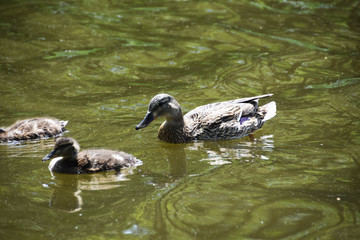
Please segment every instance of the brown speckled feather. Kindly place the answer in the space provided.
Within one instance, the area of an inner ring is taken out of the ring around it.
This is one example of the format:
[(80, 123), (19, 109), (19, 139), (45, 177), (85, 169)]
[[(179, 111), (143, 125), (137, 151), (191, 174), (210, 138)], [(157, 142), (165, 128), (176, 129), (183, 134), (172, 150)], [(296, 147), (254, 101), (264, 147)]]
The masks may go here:
[(262, 127), (265, 121), (270, 119), (276, 115), (276, 102), (271, 102), (261, 107), (258, 107), (258, 100), (264, 98), (272, 96), (272, 94), (268, 94), (222, 102), (213, 103), (198, 107), (192, 110), (183, 116), (179, 103), (171, 96), (167, 94), (157, 94), (150, 102), (148, 112), (143, 121), (139, 123), (136, 129), (140, 129), (146, 126), (157, 117), (165, 116), (166, 120), (159, 128), (158, 139), (168, 142), (177, 143), (189, 142), (195, 140), (204, 140), (229, 139), (242, 137), (250, 134), (256, 130)]
[(4, 129), (3, 130), (0, 135), (0, 141), (5, 142), (3, 141), (25, 140), (42, 138), (49, 137), (57, 136), (65, 131), (65, 127), (68, 121), (60, 121), (56, 119), (44, 118), (36, 118), (23, 120), (18, 121), (12, 125)]
[(95, 149), (85, 150), (78, 153), (80, 148), (78, 144), (74, 139), (70, 138), (60, 138), (56, 143), (53, 151), (43, 158), (43, 161), (54, 159), (50, 162), (49, 167), (50, 171), (56, 172), (67, 173), (86, 173), (102, 171), (113, 170), (118, 171), (123, 168), (140, 165), (142, 163), (140, 160), (129, 154), (124, 152), (102, 149)]
[(109, 170), (114, 169), (118, 170), (125, 167), (130, 167), (134, 165), (139, 161), (131, 155), (124, 152), (113, 151), (111, 150), (97, 149), (99, 150), (93, 149), (95, 150), (85, 150), (79, 153), (77, 159), (79, 168), (81, 172), (88, 172), (105, 171)]

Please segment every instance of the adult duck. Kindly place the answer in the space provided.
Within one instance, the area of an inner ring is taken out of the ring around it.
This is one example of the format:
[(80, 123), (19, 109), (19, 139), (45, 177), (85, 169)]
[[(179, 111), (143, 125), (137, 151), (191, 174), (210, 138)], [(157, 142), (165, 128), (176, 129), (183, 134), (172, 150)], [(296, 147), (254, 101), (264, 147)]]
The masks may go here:
[(61, 121), (56, 119), (48, 118), (33, 118), (31, 119), (20, 120), (8, 127), (0, 128), (0, 142), (8, 142), (22, 140), (27, 140), (43, 138), (57, 136), (61, 134), (65, 131), (65, 127), (69, 121)]
[(229, 139), (239, 138), (250, 134), (263, 126), (264, 122), (272, 118), (276, 115), (276, 104), (274, 101), (262, 106), (258, 107), (258, 100), (264, 98), (272, 96), (274, 94), (269, 94), (221, 102), (213, 103), (197, 107), (183, 116), (180, 105), (175, 98), (167, 94), (159, 94), (154, 97), (150, 101), (147, 113), (143, 120), (136, 126), (136, 130), (146, 127), (155, 119), (159, 117), (165, 117), (166, 121), (160, 126), (158, 133), (158, 138), (163, 141), (173, 143), (183, 143), (198, 140), (206, 140)]
[(124, 152), (102, 149), (98, 149), (86, 150), (79, 152), (80, 147), (75, 139), (67, 137), (58, 139), (55, 144), (54, 149), (41, 160), (44, 161), (52, 159), (49, 165), (49, 170), (53, 172), (68, 173), (76, 174), (79, 173), (89, 173), (102, 171), (115, 170), (119, 172), (122, 168), (140, 165), (142, 162), (134, 156)]

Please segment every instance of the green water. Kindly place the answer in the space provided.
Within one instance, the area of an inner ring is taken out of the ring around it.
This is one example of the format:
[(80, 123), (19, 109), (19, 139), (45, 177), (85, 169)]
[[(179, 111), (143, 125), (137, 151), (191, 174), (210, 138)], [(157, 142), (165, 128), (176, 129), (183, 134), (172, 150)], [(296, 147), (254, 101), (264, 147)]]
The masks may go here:
[[(359, 1), (128, 1), (103, 0), (63, 1), (7, 0), (0, 3), (0, 125), (7, 126), (19, 119), (41, 116), (49, 116), (69, 121), (67, 136), (75, 137), (83, 148), (106, 148), (129, 152), (143, 161), (143, 165), (125, 172), (122, 177), (116, 177), (113, 172), (85, 175), (51, 174), (41, 160), (53, 147), (54, 139), (0, 145), (0, 239), (360, 239), (360, 231), (360, 9)], [(179, 100), (185, 113), (201, 104), (269, 93), (275, 96), (260, 103), (276, 100), (279, 113), (254, 134), (254, 142), (247, 138), (228, 141), (201, 142), (175, 145), (157, 141), (157, 130), (162, 121), (158, 120), (139, 132), (133, 128), (144, 118), (150, 98), (161, 92), (169, 93)]]

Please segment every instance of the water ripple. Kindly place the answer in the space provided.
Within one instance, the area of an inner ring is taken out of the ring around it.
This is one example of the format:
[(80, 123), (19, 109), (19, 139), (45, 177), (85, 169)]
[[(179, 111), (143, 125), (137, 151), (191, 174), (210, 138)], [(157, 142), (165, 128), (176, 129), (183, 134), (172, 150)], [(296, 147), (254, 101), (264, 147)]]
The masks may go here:
[[(297, 239), (303, 237), (312, 237), (331, 236), (332, 231), (339, 231), (344, 228), (350, 227), (360, 214), (357, 206), (345, 199), (340, 195), (330, 196), (322, 192), (293, 192), (264, 189), (248, 185), (240, 181), (240, 185), (234, 185), (224, 182), (223, 177), (215, 174), (212, 181), (204, 181), (198, 176), (183, 184), (174, 184), (167, 189), (156, 202), (157, 228), (163, 228), (166, 224), (168, 229), (172, 229), (188, 236), (196, 236), (202, 239), (211, 238), (222, 238), (226, 235), (229, 239), (242, 237), (259, 239), (270, 238), (276, 239), (281, 238)], [(227, 169), (229, 177), (234, 174)]]

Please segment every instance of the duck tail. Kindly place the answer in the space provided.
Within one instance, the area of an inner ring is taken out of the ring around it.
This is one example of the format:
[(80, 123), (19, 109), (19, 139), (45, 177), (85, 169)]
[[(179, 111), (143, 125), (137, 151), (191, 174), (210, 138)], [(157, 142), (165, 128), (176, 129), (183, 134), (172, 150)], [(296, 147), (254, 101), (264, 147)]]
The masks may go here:
[(69, 121), (65, 121), (61, 120), (60, 123), (62, 128), (65, 128)]
[(262, 107), (266, 112), (266, 113), (263, 120), (264, 122), (272, 118), (276, 115), (277, 108), (276, 107), (276, 103), (277, 102), (274, 101), (270, 102), (262, 106)]

